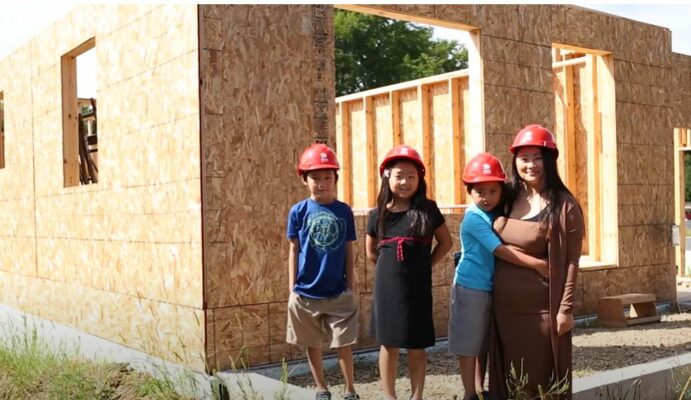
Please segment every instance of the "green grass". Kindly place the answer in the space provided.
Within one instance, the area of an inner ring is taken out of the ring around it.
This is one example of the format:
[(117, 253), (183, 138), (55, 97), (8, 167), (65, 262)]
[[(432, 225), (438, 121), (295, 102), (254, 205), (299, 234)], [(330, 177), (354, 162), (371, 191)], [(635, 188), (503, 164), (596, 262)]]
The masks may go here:
[(66, 399), (83, 400), (114, 399), (121, 400), (140, 399), (181, 400), (186, 398), (176, 394), (174, 381), (168, 378), (156, 379), (149, 375), (133, 371), (127, 364), (121, 364), (89, 361), (79, 356), (77, 352), (62, 348), (55, 351), (37, 335), (36, 330), (22, 335), (13, 329), (8, 337), (0, 338), (0, 400), (29, 399)]

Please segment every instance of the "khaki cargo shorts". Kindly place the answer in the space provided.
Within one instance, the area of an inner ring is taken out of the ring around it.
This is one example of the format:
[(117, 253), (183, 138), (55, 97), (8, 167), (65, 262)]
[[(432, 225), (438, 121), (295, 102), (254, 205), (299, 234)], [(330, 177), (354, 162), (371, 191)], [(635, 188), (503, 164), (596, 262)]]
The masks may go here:
[(330, 339), (330, 348), (338, 348), (354, 344), (357, 340), (358, 330), (357, 316), (358, 306), (352, 291), (348, 290), (335, 298), (317, 299), (307, 297), (291, 292), (288, 302), (288, 311), (286, 340), (288, 343), (307, 347), (321, 347), (324, 334)]

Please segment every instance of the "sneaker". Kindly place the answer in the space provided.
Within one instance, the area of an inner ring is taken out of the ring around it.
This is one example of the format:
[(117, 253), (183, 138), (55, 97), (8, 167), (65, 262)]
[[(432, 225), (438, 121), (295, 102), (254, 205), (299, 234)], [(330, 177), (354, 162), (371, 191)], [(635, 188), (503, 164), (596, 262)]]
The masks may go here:
[(344, 395), (343, 400), (360, 400), (360, 398), (358, 394), (354, 393), (348, 393)]
[(317, 392), (316, 395), (315, 400), (331, 400), (331, 392), (329, 391), (320, 391), (322, 392)]

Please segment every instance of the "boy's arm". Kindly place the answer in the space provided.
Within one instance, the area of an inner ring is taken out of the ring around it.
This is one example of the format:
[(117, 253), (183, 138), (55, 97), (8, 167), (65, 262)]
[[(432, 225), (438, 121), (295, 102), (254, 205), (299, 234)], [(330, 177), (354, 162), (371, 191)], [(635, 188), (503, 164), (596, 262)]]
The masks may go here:
[(496, 248), (493, 254), (497, 257), (503, 260), (519, 266), (535, 270), (537, 272), (546, 277), (548, 276), (548, 265), (546, 260), (533, 257), (525, 253), (519, 249), (512, 246), (502, 244)]
[(292, 238), (294, 239), (290, 239), (290, 245), (288, 259), (288, 274), (289, 292), (293, 292), (292, 291), (295, 285), (297, 273), (297, 263), (299, 251), (299, 243), (297, 238)]
[(353, 241), (346, 241), (345, 250), (345, 267), (347, 286), (348, 289), (354, 292), (355, 287), (354, 286), (354, 278)]
[(377, 262), (378, 254), (378, 248), (377, 250), (378, 243), (378, 239), (375, 238), (367, 234), (365, 239), (366, 243), (366, 249), (367, 259), (375, 263)]
[(440, 262), (452, 247), (452, 239), (448, 228), (444, 222), (434, 232), (434, 236), (437, 242), (437, 244), (434, 248), (431, 254), (431, 265), (433, 266)]

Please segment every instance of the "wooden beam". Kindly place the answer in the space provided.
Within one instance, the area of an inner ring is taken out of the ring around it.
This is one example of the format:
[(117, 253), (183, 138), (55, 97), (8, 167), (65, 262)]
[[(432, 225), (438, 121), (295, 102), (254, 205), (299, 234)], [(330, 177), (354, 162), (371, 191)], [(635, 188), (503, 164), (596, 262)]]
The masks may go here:
[(474, 26), (450, 21), (443, 19), (430, 18), (386, 9), (379, 6), (373, 5), (337, 4), (333, 7), (340, 9), (366, 14), (375, 15), (386, 18), (437, 26), (453, 29), (468, 31), (474, 30), (479, 28)]
[(79, 111), (77, 95), (77, 70), (76, 57), (95, 47), (95, 38), (91, 38), (65, 54), (61, 58), (61, 79), (62, 113), (63, 141), (63, 165), (64, 187), (75, 186), (80, 185), (79, 172), (79, 142), (78, 125)]
[(400, 145), (402, 142), (401, 119), (400, 104), (400, 95), (398, 91), (390, 91), (390, 104), (392, 116), (392, 123), (393, 145), (396, 146)]
[(378, 193), (377, 186), (378, 181), (377, 154), (377, 149), (376, 138), (377, 134), (375, 130), (374, 115), (374, 106), (373, 97), (368, 96), (364, 98), (366, 142), (367, 182), (367, 191), (368, 207), (372, 208), (376, 206), (376, 201)]
[(553, 42), (551, 47), (562, 49), (578, 52), (591, 54), (596, 55), (607, 55), (612, 53), (607, 51), (602, 50), (592, 49), (571, 45)]
[(574, 58), (566, 60), (554, 62), (552, 64), (552, 68), (555, 69), (560, 68), (587, 63), (588, 60), (590, 56), (581, 56), (583, 57)]
[(341, 179), (343, 183), (342, 200), (351, 205), (353, 201), (352, 184), (353, 179), (352, 160), (352, 143), (350, 121), (350, 115), (349, 104), (346, 102), (340, 102), (340, 109), (341, 119), (342, 157), (343, 162), (342, 171), (342, 175)]
[(595, 55), (588, 55), (589, 59), (587, 65), (591, 81), (592, 93), (591, 91), (592, 117), (587, 132), (588, 198), (588, 227), (589, 255), (596, 260), (600, 260), (601, 256), (600, 250), (601, 240), (600, 222), (602, 217), (600, 177), (601, 177), (600, 162), (601, 147), (600, 143), (601, 139), (600, 112), (599, 108), (597, 59)]
[(430, 87), (427, 85), (420, 85), (418, 88), (418, 98), (420, 102), (422, 140), (423, 152), (422, 156), (426, 167), (426, 174), (425, 178), (427, 182), (428, 190), (428, 197), (434, 200), (436, 197), (435, 186), (435, 175), (434, 171), (435, 167), (434, 162), (433, 151), (434, 147), (430, 114), (431, 103), (430, 100)]
[(63, 167), (64, 187), (76, 186), (80, 184), (79, 175), (78, 119), (77, 94), (77, 81), (76, 58), (68, 54), (61, 57), (61, 80), (62, 102), (63, 159)]
[(436, 83), (442, 83), (452, 78), (467, 77), (469, 76), (469, 69), (464, 70), (454, 71), (446, 73), (404, 82), (383, 87), (337, 97), (335, 101), (347, 101), (360, 99), (364, 96), (375, 96), (384, 94), (388, 94), (395, 91), (398, 92), (408, 89), (414, 89), (422, 85), (430, 85)]
[(552, 50), (552, 63), (557, 62), (562, 60), (561, 49), (553, 47)]
[(681, 146), (685, 144), (686, 137), (689, 130), (681, 128), (674, 128), (674, 192), (675, 198), (674, 205), (675, 223), (679, 228), (679, 246), (675, 248), (675, 260), (677, 268), (677, 274), (681, 276), (685, 275), (685, 238), (686, 234), (685, 223), (685, 179), (684, 156), (684, 151)]
[(577, 157), (576, 152), (575, 108), (574, 84), (573, 73), (573, 67), (565, 68), (564, 81), (565, 118), (565, 157), (565, 168), (567, 185), (575, 190), (576, 186), (576, 161)]
[(453, 163), (453, 179), (454, 201), (455, 205), (460, 205), (465, 203), (466, 199), (464, 187), (462, 179), (463, 168), (465, 161), (463, 126), (463, 106), (459, 78), (449, 79), (449, 89), (451, 96), (451, 105), (450, 109), (452, 120)]

